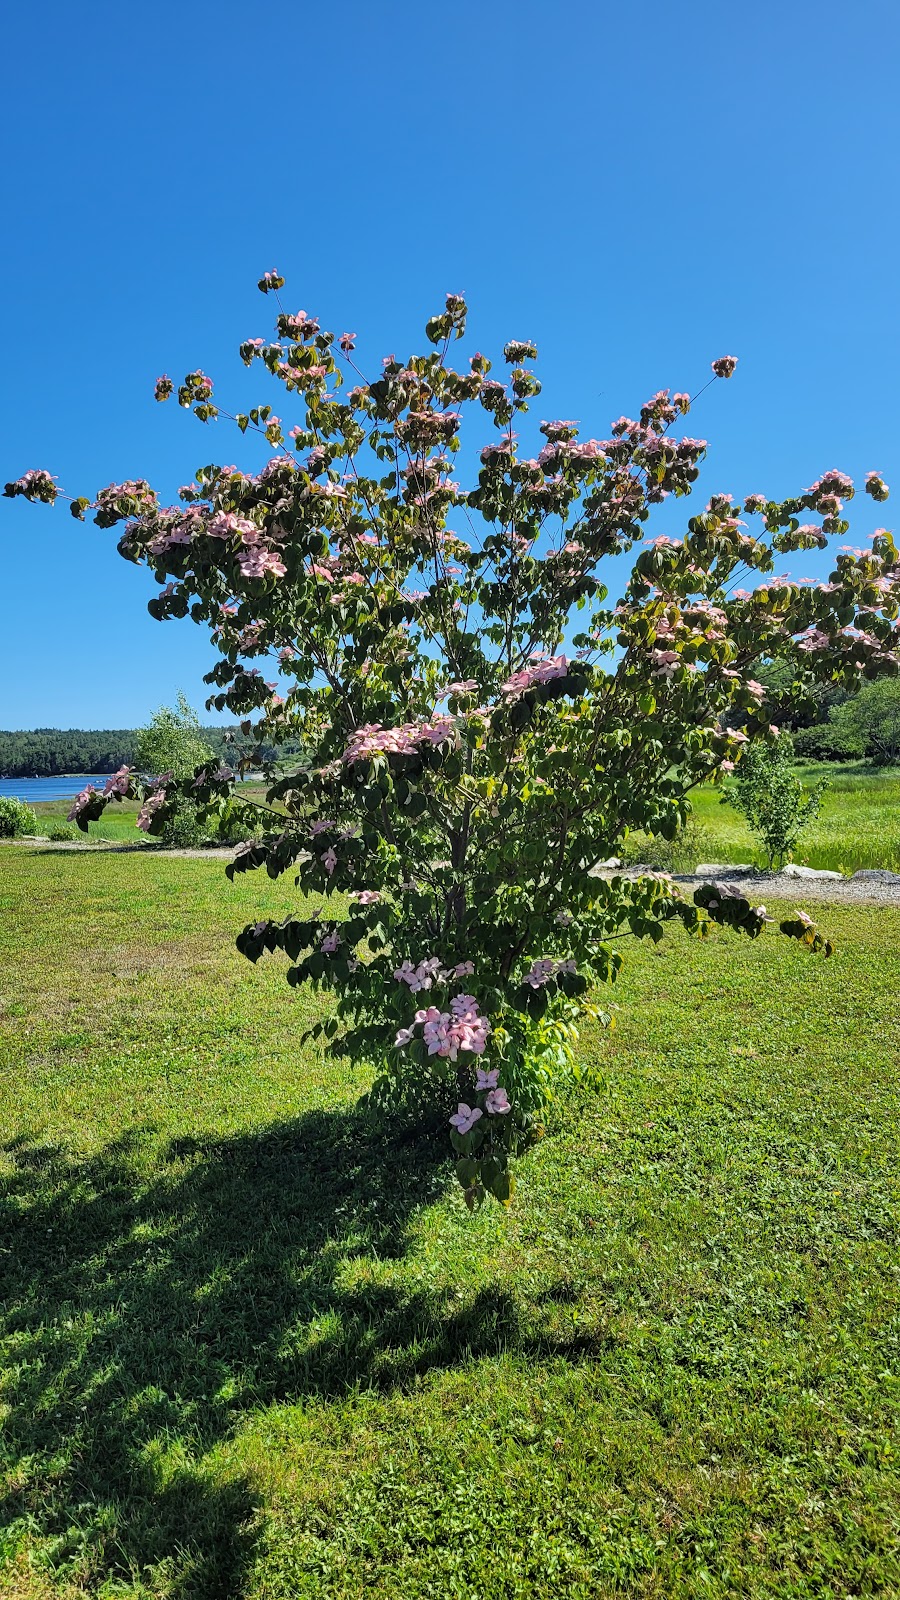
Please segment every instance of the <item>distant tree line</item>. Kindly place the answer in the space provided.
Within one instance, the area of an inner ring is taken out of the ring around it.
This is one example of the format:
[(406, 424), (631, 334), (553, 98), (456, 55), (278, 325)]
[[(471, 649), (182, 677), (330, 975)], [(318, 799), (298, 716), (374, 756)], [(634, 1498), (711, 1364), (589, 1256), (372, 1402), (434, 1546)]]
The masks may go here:
[[(27, 731), (0, 731), (0, 776), (14, 778), (53, 776), (71, 773), (84, 774), (110, 774), (123, 765), (137, 765), (138, 729), (94, 730), (41, 728)], [(217, 726), (201, 728), (203, 740), (216, 757), (232, 765), (255, 746), (242, 736), (238, 728)], [(266, 757), (274, 758), (274, 749), (262, 751)]]

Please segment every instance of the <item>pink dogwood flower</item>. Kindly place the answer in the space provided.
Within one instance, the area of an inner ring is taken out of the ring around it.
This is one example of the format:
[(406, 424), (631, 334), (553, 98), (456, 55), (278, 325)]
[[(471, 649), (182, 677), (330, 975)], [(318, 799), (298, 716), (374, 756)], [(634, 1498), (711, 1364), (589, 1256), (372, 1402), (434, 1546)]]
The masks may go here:
[(491, 1115), (506, 1114), (512, 1109), (504, 1088), (500, 1087), (492, 1090), (487, 1094), (485, 1101), (485, 1109)]
[(322, 832), (326, 831), (336, 825), (335, 819), (317, 819), (309, 828), (310, 837), (315, 837)]
[(451, 1116), (449, 1120), (452, 1126), (456, 1128), (460, 1135), (467, 1135), (483, 1115), (482, 1109), (469, 1107), (466, 1103), (459, 1103), (457, 1113)]

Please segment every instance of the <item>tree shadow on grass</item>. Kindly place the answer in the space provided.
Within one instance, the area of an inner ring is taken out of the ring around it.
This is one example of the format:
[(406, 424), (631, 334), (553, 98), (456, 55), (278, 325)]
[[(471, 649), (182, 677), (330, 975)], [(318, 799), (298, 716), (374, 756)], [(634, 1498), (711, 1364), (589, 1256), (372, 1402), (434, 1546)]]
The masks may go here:
[(376, 1283), (342, 1286), (354, 1257), (402, 1257), (412, 1211), (446, 1184), (433, 1135), (386, 1147), (362, 1110), (312, 1112), (263, 1131), (220, 1140), (171, 1142), (164, 1151), (150, 1128), (133, 1132), (86, 1159), (25, 1139), (6, 1147), (8, 1174), (0, 1185), (3, 1289), (0, 1333), (6, 1352), (4, 1455), (9, 1476), (0, 1519), (34, 1541), (53, 1568), (93, 1590), (106, 1580), (137, 1581), (176, 1600), (238, 1600), (253, 1557), (257, 1508), (250, 1483), (203, 1463), (210, 1449), (231, 1436), (247, 1411), (276, 1402), (339, 1395), (357, 1383), (388, 1388), (424, 1371), (502, 1348), (536, 1348), (520, 1326), (515, 1303), (504, 1291), (487, 1289), (461, 1307), (447, 1288), (406, 1293)]

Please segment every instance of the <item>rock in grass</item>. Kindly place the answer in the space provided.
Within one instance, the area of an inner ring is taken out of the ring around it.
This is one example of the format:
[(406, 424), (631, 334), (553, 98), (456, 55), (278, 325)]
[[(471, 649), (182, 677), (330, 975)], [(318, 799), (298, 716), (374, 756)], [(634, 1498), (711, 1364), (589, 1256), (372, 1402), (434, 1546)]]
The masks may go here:
[(822, 869), (816, 869), (803, 865), (789, 863), (781, 869), (781, 875), (790, 878), (843, 881), (843, 874), (837, 871)]
[(864, 881), (900, 885), (900, 874), (884, 869), (862, 869), (855, 872), (852, 876), (852, 881)]
[(699, 877), (711, 877), (716, 878), (730, 876), (747, 876), (754, 875), (757, 870), (753, 865), (739, 864), (701, 863), (696, 866), (694, 876)]

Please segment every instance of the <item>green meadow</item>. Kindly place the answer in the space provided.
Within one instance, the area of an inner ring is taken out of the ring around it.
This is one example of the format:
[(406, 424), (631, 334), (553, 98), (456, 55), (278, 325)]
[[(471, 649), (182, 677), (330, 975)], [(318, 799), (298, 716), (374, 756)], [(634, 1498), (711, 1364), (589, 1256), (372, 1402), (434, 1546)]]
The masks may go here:
[(678, 936), (627, 953), (613, 1033), (585, 1032), (581, 1057), (597, 1077), (549, 1118), (547, 1138), (522, 1162), (514, 1205), (468, 1215), (451, 1171), (444, 1130), (370, 1118), (357, 1104), (366, 1081), (300, 1038), (328, 1000), (288, 988), (277, 960), (248, 965), (233, 949), (239, 926), (296, 904), (290, 885), (251, 874), (228, 886), (220, 862), (140, 854), (83, 854), (9, 846), (0, 853), (0, 1273), (0, 1591), (6, 1600), (351, 1600), (516, 1600), (742, 1596), (799, 1600), (900, 1594), (900, 1314), (898, 1310), (898, 908), (822, 907), (819, 918), (838, 948), (828, 963), (771, 934), (752, 944), (720, 930), (702, 950)]

